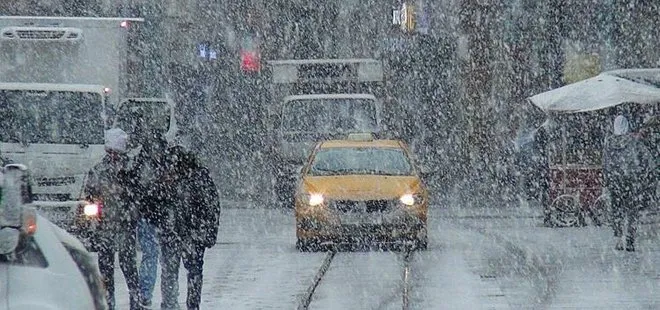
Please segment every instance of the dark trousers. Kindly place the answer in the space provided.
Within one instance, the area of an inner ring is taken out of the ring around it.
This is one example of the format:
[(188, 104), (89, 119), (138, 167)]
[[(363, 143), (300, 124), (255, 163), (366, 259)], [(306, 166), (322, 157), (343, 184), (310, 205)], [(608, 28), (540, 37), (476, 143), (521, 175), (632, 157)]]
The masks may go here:
[(619, 238), (624, 236), (624, 226), (627, 220), (628, 227), (627, 228), (626, 241), (628, 245), (633, 245), (635, 241), (637, 228), (637, 223), (639, 216), (639, 195), (635, 195), (633, 190), (629, 187), (621, 186), (614, 186), (610, 191), (612, 207), (612, 225), (615, 237)]
[(200, 245), (190, 244), (189, 242), (183, 243), (181, 241), (166, 237), (165, 240), (161, 239), (161, 246), (162, 268), (161, 279), (162, 301), (161, 309), (178, 309), (178, 294), (179, 290), (178, 283), (178, 275), (181, 260), (188, 273), (187, 276), (187, 297), (186, 301), (187, 309), (191, 310), (195, 310), (200, 308), (203, 278), (202, 274), (203, 268), (205, 247)]
[(110, 310), (115, 309), (114, 278), (114, 271), (115, 253), (118, 253), (119, 259), (119, 264), (127, 283), (130, 299), (130, 310), (139, 309), (139, 285), (138, 272), (136, 262), (136, 223), (128, 224), (122, 222), (121, 232), (115, 234), (112, 230), (104, 231), (103, 236), (99, 238), (99, 248), (98, 255), (100, 272), (106, 289), (106, 294)]

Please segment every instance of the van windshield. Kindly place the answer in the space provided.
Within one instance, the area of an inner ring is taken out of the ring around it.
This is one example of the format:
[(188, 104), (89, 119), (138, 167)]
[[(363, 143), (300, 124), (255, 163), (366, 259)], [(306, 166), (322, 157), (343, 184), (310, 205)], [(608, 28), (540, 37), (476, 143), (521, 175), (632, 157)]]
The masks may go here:
[(293, 100), (288, 102), (283, 108), (283, 118), (282, 129), (286, 132), (311, 132), (318, 133), (359, 132), (372, 132), (377, 131), (377, 124), (376, 101), (371, 99), (343, 98), (336, 99), (334, 98), (322, 98), (316, 99)]
[(103, 104), (103, 96), (99, 93), (71, 91), (0, 90), (0, 140), (4, 142), (19, 143), (78, 144), (103, 144), (104, 134), (104, 123), (102, 118)]

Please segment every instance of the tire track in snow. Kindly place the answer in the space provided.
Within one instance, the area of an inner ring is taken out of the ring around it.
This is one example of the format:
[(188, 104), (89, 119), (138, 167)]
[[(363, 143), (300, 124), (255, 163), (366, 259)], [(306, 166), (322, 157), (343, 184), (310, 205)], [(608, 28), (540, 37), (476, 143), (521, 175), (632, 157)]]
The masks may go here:
[[(402, 252), (391, 251), (381, 252), (370, 251), (366, 252), (351, 252), (339, 254), (335, 251), (328, 252), (306, 293), (301, 299), (298, 310), (309, 309), (313, 300), (315, 304), (312, 308), (320, 307), (339, 308), (348, 306), (360, 308), (369, 307), (376, 309), (392, 309), (393, 304), (405, 310), (409, 309), (411, 284), (412, 275), (410, 271), (412, 256), (412, 251), (407, 249)], [(328, 270), (332, 268), (335, 272), (328, 274)], [(319, 295), (314, 293), (319, 293), (318, 287), (323, 287)], [(395, 281), (386, 281), (391, 278)]]
[(410, 291), (411, 287), (410, 279), (411, 271), (410, 272), (413, 251), (406, 251), (404, 254), (404, 264), (402, 278), (403, 289), (402, 292), (402, 310), (409, 310)]
[(300, 310), (304, 310), (308, 309), (315, 291), (319, 285), (323, 277), (330, 266), (331, 263), (337, 252), (333, 250), (328, 252), (322, 262), (320, 267), (313, 280), (310, 286), (303, 297), (300, 304), (297, 309)]
[(506, 238), (505, 236), (483, 227), (478, 227), (460, 222), (459, 226), (482, 235), (498, 244), (514, 257), (518, 260), (514, 266), (518, 269), (526, 269), (521, 272), (530, 276), (534, 276), (536, 281), (541, 285), (540, 292), (535, 301), (538, 305), (546, 305), (551, 303), (556, 293), (561, 272), (561, 266), (556, 257), (552, 256), (544, 258), (530, 248), (521, 246)]

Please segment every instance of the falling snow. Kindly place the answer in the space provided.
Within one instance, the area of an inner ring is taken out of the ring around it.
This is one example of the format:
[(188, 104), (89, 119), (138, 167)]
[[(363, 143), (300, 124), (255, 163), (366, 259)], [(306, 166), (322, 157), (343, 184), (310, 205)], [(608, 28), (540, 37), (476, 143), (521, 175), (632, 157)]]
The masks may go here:
[[(195, 255), (204, 249), (200, 308), (205, 309), (481, 309), (537, 308), (660, 309), (660, 181), (660, 5), (653, 1), (516, 0), (512, 1), (369, 0), (295, 1), (14, 0), (0, 2), (0, 196), (0, 310), (43, 305), (105, 309), (108, 302), (98, 270), (114, 265), (116, 309), (137, 309), (135, 289), (139, 262), (149, 253), (160, 252), (152, 304), (158, 310), (167, 296), (186, 308), (189, 271), (200, 267)], [(324, 243), (307, 252), (297, 232), (330, 223), (327, 218), (306, 219), (313, 207), (324, 208), (359, 194), (399, 208), (397, 213), (412, 214), (404, 205), (425, 206), (417, 222), (401, 222), (406, 230), (422, 225), (414, 241), (428, 241), (428, 248), (342, 248)], [(404, 151), (359, 147), (323, 150), (320, 141), (390, 139), (402, 141)], [(162, 286), (164, 266), (182, 252), (177, 291)], [(141, 218), (155, 227), (161, 247), (133, 241)], [(52, 283), (70, 283), (71, 291), (40, 289)], [(112, 128), (123, 129), (126, 138), (108, 138)], [(331, 188), (342, 198), (330, 197)]]

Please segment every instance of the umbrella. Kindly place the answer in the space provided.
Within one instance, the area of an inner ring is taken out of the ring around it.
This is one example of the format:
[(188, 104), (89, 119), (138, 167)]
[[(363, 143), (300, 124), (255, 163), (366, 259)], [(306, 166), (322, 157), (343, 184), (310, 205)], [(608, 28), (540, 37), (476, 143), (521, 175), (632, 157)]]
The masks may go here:
[(660, 102), (660, 69), (626, 69), (601, 73), (597, 76), (536, 95), (529, 98), (531, 102), (545, 112), (574, 113), (604, 109), (628, 102), (643, 104), (652, 104)]

